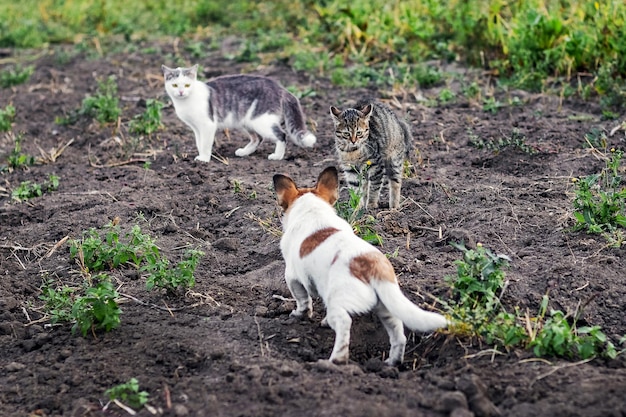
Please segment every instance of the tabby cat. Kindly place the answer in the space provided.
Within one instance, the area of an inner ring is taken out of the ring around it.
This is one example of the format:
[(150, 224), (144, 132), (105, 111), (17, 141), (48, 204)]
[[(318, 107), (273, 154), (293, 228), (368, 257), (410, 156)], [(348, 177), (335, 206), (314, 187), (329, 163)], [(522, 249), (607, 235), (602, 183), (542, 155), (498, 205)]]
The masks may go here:
[(389, 180), (389, 208), (398, 208), (400, 204), (402, 178), (404, 161), (409, 158), (412, 142), (412, 137), (409, 126), (398, 118), (388, 106), (374, 101), (367, 100), (359, 102), (354, 108), (348, 108), (343, 111), (333, 106), (329, 109), (335, 125), (335, 145), (345, 180), (349, 187), (359, 190), (367, 208), (373, 208), (378, 207), (384, 176)]
[(242, 157), (247, 156), (254, 152), (264, 138), (269, 138), (276, 143), (274, 152), (267, 157), (271, 160), (282, 160), (285, 153), (286, 132), (294, 143), (303, 147), (311, 147), (316, 141), (316, 137), (306, 129), (305, 118), (298, 99), (276, 82), (266, 77), (250, 75), (228, 75), (215, 78), (205, 83), (197, 79), (198, 64), (188, 68), (171, 69), (162, 64), (165, 82), (165, 88), (173, 103), (177, 116), (193, 130), (198, 151), (197, 160), (209, 162), (217, 129), (234, 128), (243, 129), (248, 135), (251, 141), (244, 147), (236, 150), (235, 155)]

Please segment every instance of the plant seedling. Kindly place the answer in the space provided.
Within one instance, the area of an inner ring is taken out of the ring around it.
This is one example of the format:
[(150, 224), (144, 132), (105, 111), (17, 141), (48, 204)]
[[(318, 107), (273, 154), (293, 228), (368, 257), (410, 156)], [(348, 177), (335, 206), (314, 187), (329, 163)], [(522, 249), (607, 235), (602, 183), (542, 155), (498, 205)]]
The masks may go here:
[(161, 111), (164, 106), (164, 103), (155, 99), (148, 99), (146, 102), (146, 109), (144, 113), (137, 115), (130, 121), (129, 128), (131, 133), (150, 136), (157, 131), (162, 128), (161, 115)]
[(0, 132), (6, 132), (10, 130), (13, 122), (15, 118), (16, 111), (14, 105), (8, 104), (4, 109), (0, 108)]
[(120, 317), (121, 311), (116, 301), (118, 294), (106, 275), (102, 274), (93, 278), (99, 281), (97, 285), (87, 289), (85, 295), (77, 298), (72, 307), (71, 316), (76, 322), (72, 328), (72, 333), (79, 329), (84, 338), (90, 330), (102, 329), (107, 332), (118, 327), (120, 323)]
[(22, 68), (20, 65), (7, 68), (0, 73), (0, 88), (6, 88), (14, 86), (25, 83), (30, 77), (34, 71), (34, 66), (29, 66)]
[(131, 378), (128, 382), (115, 386), (105, 391), (105, 395), (112, 401), (117, 400), (124, 404), (136, 409), (143, 407), (147, 403), (149, 395), (146, 391), (139, 391), (139, 384), (137, 378)]

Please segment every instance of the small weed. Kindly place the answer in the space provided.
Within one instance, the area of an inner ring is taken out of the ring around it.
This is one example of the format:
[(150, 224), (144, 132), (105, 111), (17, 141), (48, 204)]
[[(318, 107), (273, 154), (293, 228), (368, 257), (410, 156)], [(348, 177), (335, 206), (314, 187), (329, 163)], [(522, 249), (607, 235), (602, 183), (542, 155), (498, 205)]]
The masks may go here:
[(124, 404), (136, 409), (143, 407), (148, 401), (149, 394), (145, 391), (139, 391), (139, 384), (137, 378), (131, 378), (128, 382), (115, 386), (105, 391), (105, 395), (112, 401), (117, 400)]
[(16, 110), (14, 106), (9, 103), (4, 109), (0, 108), (0, 132), (5, 132), (10, 131), (16, 114)]
[(337, 214), (349, 223), (350, 223), (356, 235), (368, 242), (375, 245), (383, 245), (382, 237), (375, 231), (374, 227), (376, 223), (376, 219), (370, 215), (365, 215), (365, 206), (362, 202), (363, 197), (358, 189), (348, 189), (349, 197), (348, 201), (336, 202), (335, 207)]
[(116, 268), (129, 263), (138, 268), (141, 262), (147, 253), (158, 254), (158, 249), (149, 236), (142, 234), (139, 226), (135, 225), (130, 233), (126, 234), (127, 243), (120, 241), (121, 230), (119, 226), (110, 223), (104, 226), (104, 241), (98, 230), (92, 228), (85, 232), (80, 240), (73, 239), (69, 241), (71, 259), (77, 259), (82, 263), (81, 267), (87, 272), (93, 272)]
[(608, 147), (608, 139), (606, 133), (596, 128), (592, 128), (591, 131), (585, 134), (585, 143), (582, 145), (585, 147), (589, 147), (604, 150)]
[(146, 287), (149, 291), (155, 287), (165, 289), (169, 294), (173, 294), (180, 289), (187, 289), (192, 288), (195, 284), (194, 273), (201, 257), (204, 256), (204, 252), (194, 249), (187, 251), (182, 261), (177, 264), (174, 268), (171, 268), (169, 261), (165, 258), (160, 258), (151, 260), (144, 265), (141, 270), (148, 273), (146, 281)]
[(93, 228), (83, 233), (83, 237), (79, 240), (69, 240), (71, 259), (78, 259), (83, 270), (87, 273), (95, 271), (109, 270), (128, 265), (147, 273), (146, 286), (149, 290), (155, 287), (163, 288), (172, 293), (180, 287), (185, 288), (191, 288), (196, 283), (193, 274), (198, 263), (204, 253), (198, 250), (188, 250), (183, 260), (172, 268), (168, 259), (162, 256), (153, 238), (146, 234), (142, 233), (139, 225), (134, 225), (131, 230), (122, 237), (119, 225), (110, 223), (104, 227), (103, 238), (99, 231)]
[(487, 98), (483, 98), (483, 111), (493, 113), (491, 114), (496, 114), (499, 110), (499, 109), (503, 107), (503, 104), (494, 97), (485, 97)]
[(242, 191), (242, 183), (240, 180), (234, 179), (231, 182), (233, 186), (233, 193), (241, 193)]
[(50, 316), (51, 323), (54, 324), (68, 322), (72, 321), (72, 307), (73, 303), (72, 298), (77, 289), (65, 286), (56, 289), (52, 287), (53, 283), (53, 280), (49, 280), (44, 282), (42, 289), (42, 293), (39, 297), (45, 304), (44, 309)]
[(625, 241), (621, 229), (626, 228), (626, 187), (620, 173), (620, 164), (623, 154), (621, 150), (611, 149), (605, 166), (600, 173), (574, 180), (575, 186), (575, 197), (573, 201), (574, 211), (573, 215), (576, 222), (573, 230), (585, 230), (589, 233), (596, 234), (603, 234), (613, 246), (621, 246)]
[(8, 158), (8, 165), (9, 169), (15, 169), (30, 166), (35, 163), (35, 159), (32, 155), (23, 154), (21, 151), (21, 144), (23, 139), (23, 135), (21, 133), (14, 137), (14, 146)]
[(114, 76), (109, 76), (105, 81), (99, 80), (97, 92), (94, 96), (89, 96), (84, 99), (79, 114), (86, 115), (94, 118), (102, 125), (107, 123), (116, 122), (122, 111), (119, 105), (119, 100), (117, 96), (117, 85)]
[(537, 357), (550, 356), (572, 358), (576, 356), (585, 359), (597, 356), (603, 356), (614, 359), (618, 354), (613, 343), (609, 341), (599, 326), (588, 326), (577, 328), (575, 318), (570, 324), (570, 318), (560, 310), (551, 310), (549, 317), (544, 319), (548, 304), (548, 299), (547, 295), (543, 297), (537, 322), (540, 328), (531, 339), (528, 345)]
[(486, 141), (478, 137), (470, 132), (469, 135), (471, 145), (479, 149), (486, 149), (495, 153), (499, 153), (505, 149), (511, 147), (519, 150), (527, 154), (532, 155), (537, 153), (536, 149), (526, 143), (526, 137), (521, 134), (518, 129), (514, 129), (509, 137), (504, 137), (497, 140), (490, 140)]
[[(468, 249), (459, 244), (451, 244), (463, 252), (463, 259), (455, 261), (458, 275), (445, 277), (446, 281), (450, 284), (455, 298), (447, 304), (448, 313), (455, 321), (452, 331), (460, 335), (481, 338), (490, 345), (501, 346), (507, 349), (518, 346), (531, 348), (537, 357), (554, 356), (570, 358), (577, 356), (585, 359), (595, 356), (616, 357), (619, 353), (598, 326), (576, 328), (575, 321), (571, 324), (566, 315), (559, 311), (551, 311), (550, 317), (545, 318), (548, 304), (548, 295), (543, 296), (538, 316), (531, 319), (528, 314), (522, 315), (517, 307), (514, 313), (506, 312), (499, 301), (506, 286), (505, 274), (502, 268), (507, 267), (510, 259), (503, 255), (495, 255), (480, 244), (474, 249)], [(626, 341), (626, 336), (620, 342)]]
[(30, 181), (22, 181), (19, 186), (12, 191), (12, 198), (19, 202), (25, 201), (29, 199), (42, 196), (46, 192), (58, 190), (59, 181), (58, 177), (51, 174), (48, 180), (42, 184), (33, 183)]
[(13, 66), (15, 67), (10, 67), (0, 72), (0, 88), (6, 88), (22, 84), (26, 82), (30, 77), (34, 71), (34, 66), (28, 66), (23, 68), (20, 66)]
[(463, 87), (462, 91), (464, 96), (468, 98), (469, 99), (477, 98), (481, 95), (481, 91), (480, 87), (477, 82), (472, 82), (470, 85)]
[(156, 99), (148, 99), (146, 102), (146, 109), (144, 113), (135, 116), (129, 123), (129, 128), (131, 133), (150, 136), (157, 131), (162, 128), (161, 117), (161, 111), (164, 106), (164, 103)]
[(440, 92), (438, 97), (440, 102), (444, 103), (448, 103), (453, 101), (457, 98), (454, 92), (447, 88), (443, 88)]
[(84, 338), (90, 330), (94, 331), (98, 329), (102, 329), (107, 332), (118, 327), (120, 323), (120, 317), (121, 311), (116, 301), (118, 294), (106, 275), (102, 274), (92, 278), (99, 281), (95, 286), (87, 289), (84, 296), (78, 297), (72, 306), (71, 316), (76, 322), (72, 328), (72, 333), (79, 329)]
[(420, 88), (429, 88), (434, 86), (439, 83), (443, 79), (443, 75), (439, 69), (424, 65), (416, 66), (414, 73), (413, 71), (413, 76), (419, 85)]

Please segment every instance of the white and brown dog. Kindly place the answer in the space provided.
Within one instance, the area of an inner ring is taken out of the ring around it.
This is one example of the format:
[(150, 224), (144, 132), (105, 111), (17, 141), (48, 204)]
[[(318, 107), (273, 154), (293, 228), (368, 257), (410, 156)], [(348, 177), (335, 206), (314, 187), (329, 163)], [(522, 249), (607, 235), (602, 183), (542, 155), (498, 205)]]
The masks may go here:
[(287, 284), (297, 303), (296, 309), (291, 312), (292, 317), (312, 316), (312, 295), (321, 297), (327, 309), (326, 322), (337, 334), (330, 359), (334, 364), (347, 363), (349, 358), (349, 346), (352, 315), (375, 311), (389, 335), (391, 347), (387, 364), (395, 365), (403, 361), (406, 339), (402, 323), (412, 330), (426, 332), (447, 326), (448, 322), (442, 315), (421, 309), (404, 296), (399, 286), (392, 266), (386, 256), (373, 246), (356, 236), (348, 223), (337, 215), (332, 205), (338, 200), (338, 174), (336, 168), (328, 167), (319, 176), (316, 186), (312, 188), (298, 188), (293, 180), (285, 175), (277, 174), (272, 178), (279, 205), (286, 211), (283, 220), (283, 234), (280, 244), (286, 265), (285, 276)]

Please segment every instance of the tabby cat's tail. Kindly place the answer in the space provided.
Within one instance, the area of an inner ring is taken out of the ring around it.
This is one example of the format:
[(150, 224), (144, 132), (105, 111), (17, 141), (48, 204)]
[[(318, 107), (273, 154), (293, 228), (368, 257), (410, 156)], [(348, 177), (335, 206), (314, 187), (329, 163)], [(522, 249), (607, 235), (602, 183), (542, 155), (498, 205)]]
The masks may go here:
[(305, 117), (299, 102), (297, 98), (291, 94), (286, 94), (283, 103), (283, 111), (287, 134), (296, 145), (303, 147), (312, 147), (316, 141), (316, 137), (311, 132), (307, 130), (305, 122)]

